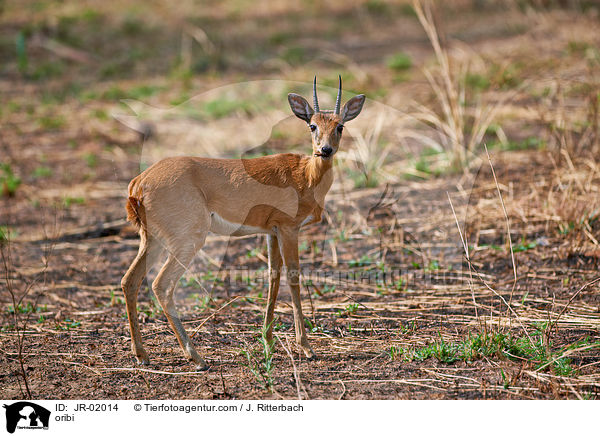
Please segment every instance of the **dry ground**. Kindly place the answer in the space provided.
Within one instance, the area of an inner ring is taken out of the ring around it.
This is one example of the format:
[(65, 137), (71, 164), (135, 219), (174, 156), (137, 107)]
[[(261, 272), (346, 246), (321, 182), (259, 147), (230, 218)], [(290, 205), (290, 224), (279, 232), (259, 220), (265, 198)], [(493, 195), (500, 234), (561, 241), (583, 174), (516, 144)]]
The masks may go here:
[[(0, 390), (4, 398), (68, 399), (260, 398), (369, 399), (597, 398), (600, 384), (600, 300), (597, 283), (599, 250), (598, 81), (599, 50), (598, 9), (583, 2), (525, 2), (521, 3), (453, 2), (435, 15), (458, 77), (464, 78), (467, 138), (479, 107), (494, 107), (494, 119), (482, 138), (489, 144), (497, 184), (482, 146), (477, 146), (467, 170), (457, 170), (438, 124), (417, 117), (427, 109), (441, 114), (440, 102), (421, 69), (439, 73), (431, 47), (411, 7), (401, 2), (312, 2), (304, 6), (231, 0), (195, 9), (188, 5), (174, 11), (157, 4), (147, 10), (134, 1), (122, 9), (90, 2), (32, 3), (22, 8), (8, 0), (0, 17), (1, 164), (0, 231), (3, 263), (0, 272)], [(285, 94), (292, 89), (306, 93), (315, 70), (328, 86), (342, 70), (346, 91), (367, 93), (369, 104), (346, 136), (324, 222), (303, 231), (300, 249), (304, 272), (303, 304), (309, 336), (319, 360), (307, 362), (294, 347), (290, 296), (284, 283), (276, 310), (276, 342), (272, 355), (260, 343), (265, 288), (265, 239), (261, 236), (230, 240), (212, 235), (183, 278), (177, 296), (178, 307), (196, 345), (212, 367), (199, 373), (184, 358), (148, 287), (153, 271), (140, 292), (140, 319), (151, 366), (140, 368), (134, 362), (119, 281), (137, 251), (137, 234), (123, 221), (126, 184), (145, 165), (164, 155), (187, 152), (201, 155), (236, 156), (285, 150), (306, 151), (308, 135), (286, 107)], [(123, 120), (144, 134), (130, 130), (111, 115), (132, 113), (118, 100), (130, 98), (161, 109), (136, 106), (138, 116)]]

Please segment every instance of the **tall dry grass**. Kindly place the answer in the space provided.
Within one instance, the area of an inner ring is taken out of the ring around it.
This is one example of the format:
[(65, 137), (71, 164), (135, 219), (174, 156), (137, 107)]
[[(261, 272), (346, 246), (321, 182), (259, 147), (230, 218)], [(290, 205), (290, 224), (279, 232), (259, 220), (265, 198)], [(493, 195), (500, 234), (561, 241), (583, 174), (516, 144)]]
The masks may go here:
[(453, 60), (449, 53), (447, 46), (441, 43), (442, 39), (435, 18), (434, 7), (430, 1), (413, 0), (413, 7), (434, 51), (438, 66), (424, 69), (424, 73), (439, 105), (439, 113), (434, 110), (423, 105), (418, 105), (416, 118), (435, 127), (440, 132), (441, 144), (448, 156), (453, 168), (464, 169), (469, 166), (471, 155), (482, 151), (482, 142), (487, 129), (493, 121), (499, 109), (506, 97), (491, 105), (483, 103), (481, 99), (467, 102), (466, 79), (469, 69), (468, 63)]

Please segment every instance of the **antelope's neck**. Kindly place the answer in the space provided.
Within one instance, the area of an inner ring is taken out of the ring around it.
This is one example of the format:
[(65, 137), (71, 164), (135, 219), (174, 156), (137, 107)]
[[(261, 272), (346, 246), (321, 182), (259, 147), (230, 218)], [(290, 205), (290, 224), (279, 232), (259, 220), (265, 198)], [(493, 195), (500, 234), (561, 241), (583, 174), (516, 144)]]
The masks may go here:
[(333, 159), (324, 160), (320, 157), (312, 155), (308, 160), (308, 162), (305, 168), (305, 174), (309, 187), (315, 187), (320, 184), (324, 176), (328, 171), (332, 169)]

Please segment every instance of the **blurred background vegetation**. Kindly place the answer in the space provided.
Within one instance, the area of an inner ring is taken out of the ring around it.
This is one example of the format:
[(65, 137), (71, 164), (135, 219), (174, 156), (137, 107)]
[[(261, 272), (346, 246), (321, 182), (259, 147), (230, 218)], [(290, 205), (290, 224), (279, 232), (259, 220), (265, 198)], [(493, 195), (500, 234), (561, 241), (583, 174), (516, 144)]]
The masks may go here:
[[(504, 149), (547, 148), (561, 143), (555, 132), (570, 129), (580, 133), (597, 122), (598, 96), (598, 4), (589, 0), (460, 0), (424, 3), (425, 9), (409, 0), (198, 1), (182, 1), (176, 5), (163, 1), (32, 1), (0, 0), (0, 118), (3, 134), (0, 159), (4, 195), (12, 195), (22, 183), (52, 178), (53, 166), (43, 160), (59, 150), (78, 155), (84, 178), (95, 178), (103, 160), (123, 160), (116, 147), (130, 154), (140, 153), (136, 136), (114, 118), (115, 113), (131, 111), (120, 101), (129, 98), (160, 109), (179, 108), (157, 117), (171, 122), (177, 132), (159, 127), (156, 115), (142, 123), (138, 106), (136, 128), (141, 137), (163, 145), (184, 142), (182, 131), (196, 135), (180, 152), (209, 155), (236, 156), (270, 138), (270, 143), (248, 155), (291, 149), (306, 150), (307, 137), (299, 123), (280, 121), (290, 115), (284, 95), (291, 90), (309, 93), (311, 77), (317, 73), (327, 103), (338, 74), (343, 76), (345, 92), (366, 94), (370, 102), (382, 103), (387, 110), (369, 104), (365, 115), (348, 134), (355, 139), (340, 154), (352, 185), (362, 187), (414, 178), (425, 179), (469, 168), (471, 155), (481, 153), (483, 143)], [(230, 86), (257, 80), (280, 80), (278, 86)], [(38, 162), (24, 164), (15, 154), (25, 151)], [(235, 136), (249, 139), (228, 145)], [(597, 148), (596, 130), (589, 143)], [(213, 91), (228, 84), (221, 93)]]

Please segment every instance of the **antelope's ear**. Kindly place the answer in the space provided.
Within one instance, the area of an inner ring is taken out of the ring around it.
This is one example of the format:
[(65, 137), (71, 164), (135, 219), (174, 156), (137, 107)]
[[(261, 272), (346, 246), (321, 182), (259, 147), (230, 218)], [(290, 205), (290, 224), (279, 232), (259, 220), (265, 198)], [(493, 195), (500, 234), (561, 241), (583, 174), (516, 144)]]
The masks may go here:
[(342, 113), (342, 118), (343, 122), (349, 121), (357, 117), (361, 111), (366, 97), (362, 94), (354, 97), (349, 100), (344, 106)]
[(288, 100), (293, 113), (299, 118), (309, 123), (314, 111), (306, 99), (299, 95), (294, 93), (288, 93)]

